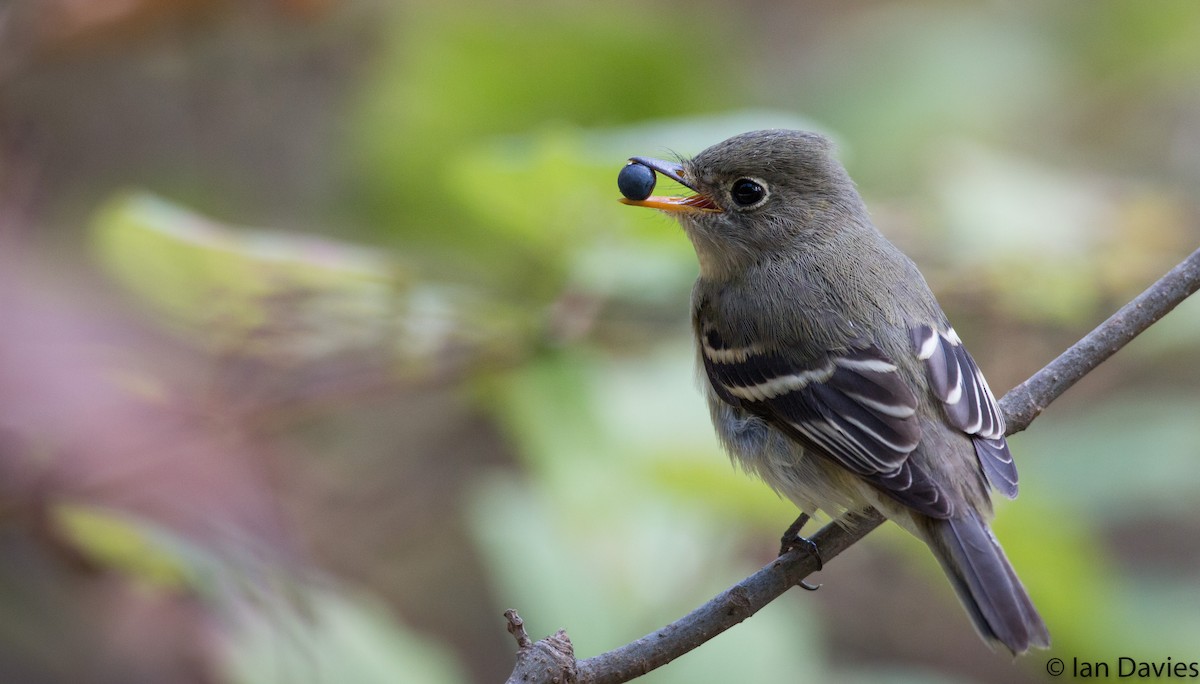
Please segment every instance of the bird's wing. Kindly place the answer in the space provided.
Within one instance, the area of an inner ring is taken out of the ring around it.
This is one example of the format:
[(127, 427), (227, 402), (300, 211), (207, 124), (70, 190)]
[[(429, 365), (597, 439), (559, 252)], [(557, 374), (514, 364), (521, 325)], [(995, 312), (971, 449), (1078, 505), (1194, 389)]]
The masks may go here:
[(1018, 490), (1016, 468), (1005, 438), (1005, 422), (994, 396), (977, 365), (952, 328), (947, 325), (943, 331), (928, 325), (922, 325), (912, 329), (911, 334), (914, 352), (924, 363), (930, 388), (942, 404), (948, 422), (972, 437), (980, 466), (993, 487), (1009, 498), (1015, 498)]
[(877, 346), (865, 344), (804, 361), (784, 351), (766, 349), (756, 344), (742, 347), (728, 344), (714, 328), (704, 327), (699, 338), (706, 374), (720, 399), (760, 416), (782, 431), (877, 486), (894, 499), (935, 518), (949, 516), (951, 504), (934, 480), (908, 458), (922, 440), (917, 414), (918, 399), (895, 365)]

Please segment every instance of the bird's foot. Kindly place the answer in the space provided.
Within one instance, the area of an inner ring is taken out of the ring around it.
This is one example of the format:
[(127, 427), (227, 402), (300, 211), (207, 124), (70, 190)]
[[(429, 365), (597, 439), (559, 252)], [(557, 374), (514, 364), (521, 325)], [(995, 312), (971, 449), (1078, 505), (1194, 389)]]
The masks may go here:
[[(818, 572), (823, 568), (823, 560), (818, 547), (813, 541), (799, 534), (810, 518), (807, 514), (801, 513), (799, 517), (789, 526), (781, 538), (780, 556), (792, 550), (805, 550), (815, 558)], [(816, 591), (821, 585), (814, 585), (802, 579), (798, 586), (809, 591)]]

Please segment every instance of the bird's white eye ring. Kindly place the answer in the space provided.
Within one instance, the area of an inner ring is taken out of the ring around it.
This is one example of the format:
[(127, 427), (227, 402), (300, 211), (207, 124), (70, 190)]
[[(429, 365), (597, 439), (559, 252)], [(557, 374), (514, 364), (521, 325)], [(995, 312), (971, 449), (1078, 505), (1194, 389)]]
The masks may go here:
[(764, 201), (768, 194), (768, 192), (764, 184), (755, 179), (749, 178), (740, 178), (733, 183), (730, 190), (730, 195), (734, 203), (743, 208), (750, 207), (759, 204)]

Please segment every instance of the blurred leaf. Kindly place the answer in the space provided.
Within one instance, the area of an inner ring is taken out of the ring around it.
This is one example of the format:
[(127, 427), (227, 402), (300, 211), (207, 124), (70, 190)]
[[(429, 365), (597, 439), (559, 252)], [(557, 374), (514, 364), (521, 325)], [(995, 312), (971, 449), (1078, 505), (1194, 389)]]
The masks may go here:
[[(107, 270), (171, 324), (216, 349), (232, 345), (242, 350), (268, 355), (316, 356), (345, 348), (377, 344), (390, 332), (400, 275), (398, 269), (376, 251), (325, 239), (271, 231), (234, 228), (200, 216), (149, 194), (129, 194), (116, 197), (96, 214), (94, 229), (96, 255)], [(255, 342), (252, 333), (286, 327), (286, 333)]]
[(378, 607), (378, 599), (310, 588), (305, 593), (305, 609), (303, 614), (292, 611), (245, 611), (239, 615), (237, 631), (226, 641), (228, 674), (231, 681), (240, 684), (265, 684), (273, 682), (353, 682), (357, 684), (394, 684), (398, 682), (419, 682), (423, 684), (450, 684), (467, 681), (462, 669), (446, 649), (432, 640), (398, 624)]
[[(727, 106), (735, 80), (718, 89), (711, 86), (731, 64), (721, 42), (699, 51), (692, 50), (690, 36), (710, 34), (716, 20), (711, 15), (630, 3), (600, 6), (540, 2), (512, 5), (473, 2), (466, 5), (415, 4), (398, 13), (358, 108), (350, 140), (354, 185), (348, 192), (350, 209), (413, 245), (433, 251), (445, 266), (471, 279), (544, 294), (547, 283), (561, 277), (562, 262), (538, 251), (542, 246), (562, 245), (580, 233), (605, 228), (602, 217), (613, 210), (594, 216), (589, 210), (599, 202), (615, 203), (615, 176), (625, 158), (618, 153), (582, 176), (572, 141), (581, 127), (599, 127)], [(534, 130), (534, 154), (507, 143), (493, 144), (497, 136), (522, 134)], [(660, 55), (689, 55), (686, 69)], [(519, 179), (511, 176), (514, 164), (526, 168)]]
[(156, 586), (181, 587), (190, 572), (169, 541), (168, 533), (146, 521), (112, 510), (73, 504), (61, 504), (54, 509), (55, 520), (67, 537), (81, 550), (99, 564)]
[(546, 301), (557, 295), (568, 276), (573, 254), (583, 252), (593, 245), (604, 243), (627, 216), (620, 216), (612, 187), (620, 161), (610, 161), (607, 166), (598, 166), (581, 157), (582, 144), (579, 131), (552, 130), (522, 138), (491, 141), (471, 147), (446, 161), (447, 188), (468, 188), (472, 191), (454, 193), (456, 204), (470, 217), (456, 237), (483, 239), (485, 244), (500, 243), (503, 251), (492, 252), (491, 259), (509, 259), (509, 263), (493, 265), (494, 274), (507, 275), (510, 282)]
[(426, 638), (416, 636), (364, 602), (327, 590), (299, 584), (278, 568), (266, 574), (241, 567), (239, 557), (227, 548), (222, 554), (190, 542), (158, 526), (123, 513), (89, 506), (65, 504), (55, 508), (55, 519), (69, 539), (93, 560), (130, 578), (165, 588), (188, 587), (204, 597), (226, 631), (225, 653), (233, 681), (251, 683), (294, 681), (299, 672), (318, 681), (388, 682), (413, 681), (437, 683), (466, 681), (451, 657)]
[(233, 599), (233, 586), (243, 583), (269, 567), (260, 549), (243, 549), (232, 543), (218, 548), (199, 542), (155, 521), (118, 510), (83, 504), (60, 504), (54, 510), (55, 519), (69, 539), (91, 560), (126, 577), (156, 586), (183, 591), (206, 598), (215, 605)]
[[(687, 117), (612, 128), (586, 129), (547, 123), (525, 134), (486, 138), (474, 144), (462, 144), (459, 153), (443, 155), (446, 195), (470, 217), (450, 239), (473, 239), (464, 249), (479, 249), (477, 240), (498, 241), (516, 261), (505, 264), (493, 263), (508, 256), (493, 250), (488, 261), (497, 272), (506, 272), (527, 292), (532, 291), (547, 299), (558, 294), (565, 280), (598, 293), (649, 291), (687, 291), (695, 273), (695, 259), (689, 244), (674, 221), (655, 212), (631, 208), (617, 203), (616, 176), (628, 157), (645, 154), (668, 156), (696, 153), (720, 139), (751, 128), (776, 127), (811, 127), (810, 122), (784, 112), (742, 111), (721, 115)], [(597, 268), (601, 256), (615, 253), (622, 258)], [(683, 191), (668, 179), (659, 192)]]

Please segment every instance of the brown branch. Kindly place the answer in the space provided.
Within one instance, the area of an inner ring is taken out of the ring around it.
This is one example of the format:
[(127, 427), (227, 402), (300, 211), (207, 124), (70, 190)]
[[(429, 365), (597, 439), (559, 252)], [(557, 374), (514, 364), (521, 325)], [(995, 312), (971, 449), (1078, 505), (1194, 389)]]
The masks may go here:
[[(616, 684), (633, 679), (675, 659), (749, 617), (819, 568), (816, 557), (804, 551), (792, 550), (681, 619), (653, 633), (604, 654), (571, 663), (570, 643), (563, 631), (534, 645), (554, 640), (552, 651), (560, 658), (558, 667), (548, 667), (544, 661), (520, 656), (530, 648), (522, 647), (509, 683)], [(1068, 388), (1200, 288), (1200, 250), (1195, 252), (1127, 305), (1037, 373), (1005, 395), (999, 402), (1011, 434), (1024, 430), (1052, 402)], [(822, 558), (826, 563), (884, 522), (883, 517), (873, 510), (826, 525), (810, 538), (816, 545)], [(537, 667), (523, 667), (523, 663), (536, 663)]]
[[(614, 684), (628, 681), (667, 663), (748, 618), (819, 568), (816, 556), (805, 550), (792, 550), (736, 585), (726, 590), (685, 617), (657, 631), (607, 653), (577, 662), (577, 682), (592, 684)], [(820, 548), (821, 559), (828, 561), (884, 522), (884, 517), (872, 510), (827, 525), (809, 538)]]

